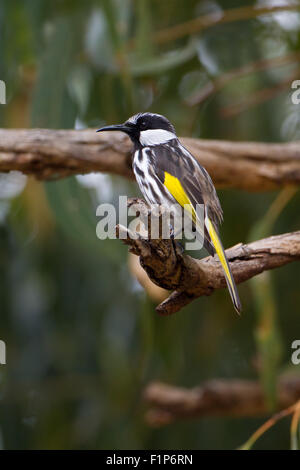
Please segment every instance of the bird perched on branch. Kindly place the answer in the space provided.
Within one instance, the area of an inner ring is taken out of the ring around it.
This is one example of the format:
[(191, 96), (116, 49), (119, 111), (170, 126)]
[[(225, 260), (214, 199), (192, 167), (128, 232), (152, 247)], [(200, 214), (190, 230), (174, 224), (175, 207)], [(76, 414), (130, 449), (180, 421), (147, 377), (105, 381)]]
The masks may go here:
[(201, 234), (204, 240), (204, 246), (211, 255), (217, 254), (221, 263), (233, 304), (239, 314), (241, 310), (241, 304), (233, 276), (219, 236), (218, 229), (223, 217), (221, 206), (213, 183), (208, 173), (179, 141), (174, 128), (167, 118), (159, 114), (147, 113), (139, 113), (128, 119), (125, 123), (103, 127), (97, 131), (121, 131), (127, 134), (134, 144), (133, 153), (133, 169), (136, 179), (141, 191), (148, 203), (153, 204), (158, 204), (170, 207), (175, 204), (179, 204), (184, 210), (188, 210), (195, 223), (197, 218), (197, 204), (202, 204), (204, 208), (204, 227)]

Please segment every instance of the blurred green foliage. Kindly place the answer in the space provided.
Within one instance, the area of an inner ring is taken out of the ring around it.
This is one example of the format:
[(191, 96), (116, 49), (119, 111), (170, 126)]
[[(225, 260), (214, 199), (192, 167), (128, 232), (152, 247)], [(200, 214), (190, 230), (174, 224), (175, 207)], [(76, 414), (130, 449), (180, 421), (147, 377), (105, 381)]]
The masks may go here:
[[(9, 176), (0, 175), (0, 299), (1, 311), (0, 338), (7, 343), (7, 365), (0, 368), (0, 446), (7, 449), (48, 448), (162, 448), (235, 448), (250, 436), (262, 419), (208, 419), (178, 423), (162, 429), (150, 429), (144, 422), (144, 406), (141, 399), (143, 387), (153, 379), (190, 387), (210, 378), (225, 377), (253, 378), (262, 374), (256, 369), (263, 364), (265, 389), (271, 399), (277, 374), (290, 362), (291, 342), (299, 337), (299, 268), (295, 263), (268, 275), (268, 287), (245, 284), (239, 287), (244, 309), (241, 319), (235, 315), (227, 291), (218, 291), (210, 298), (201, 298), (171, 318), (157, 318), (153, 303), (128, 273), (127, 249), (117, 241), (99, 241), (96, 237), (96, 205), (101, 202), (116, 202), (119, 194), (138, 195), (135, 184), (113, 177), (99, 178), (96, 187), (88, 188), (75, 178), (41, 184), (29, 179), (24, 191), (14, 199), (23, 183), (19, 182), (10, 193), (1, 190), (4, 184), (12, 184)], [(81, 128), (121, 122), (135, 112), (148, 110), (164, 114), (175, 124), (179, 135), (232, 140), (281, 141), (299, 138), (299, 111), (291, 104), (289, 88), (276, 92), (276, 85), (295, 72), (295, 64), (255, 71), (241, 78), (233, 76), (226, 86), (209, 96), (203, 103), (191, 105), (191, 99), (224, 74), (249, 64), (299, 50), (300, 12), (290, 12), (216, 26), (160, 44), (155, 39), (156, 32), (207, 13), (218, 15), (224, 10), (256, 3), (234, 0), (88, 0), (84, 2), (77, 0), (3, 0), (0, 4), (0, 79), (5, 80), (7, 88), (7, 105), (0, 108), (0, 126), (7, 127)], [(277, 193), (248, 194), (232, 190), (219, 192), (225, 216), (222, 234), (225, 247), (253, 238)], [(299, 227), (299, 196), (298, 192), (264, 231), (264, 235), (295, 230)], [(287, 448), (289, 444), (288, 423), (270, 430), (256, 445), (262, 448)], [(274, 317), (274, 327), (265, 343), (256, 338), (269, 305)], [(271, 98), (250, 106), (251, 98), (262, 88), (275, 90)], [(238, 112), (229, 114), (237, 103), (241, 105)]]

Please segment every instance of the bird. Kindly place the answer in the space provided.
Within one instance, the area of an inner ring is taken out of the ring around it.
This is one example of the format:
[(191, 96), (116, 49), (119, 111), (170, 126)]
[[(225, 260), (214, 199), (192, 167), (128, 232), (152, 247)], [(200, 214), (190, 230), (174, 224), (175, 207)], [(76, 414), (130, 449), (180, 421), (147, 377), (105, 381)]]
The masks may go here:
[(134, 174), (139, 187), (148, 204), (157, 204), (169, 207), (176, 203), (189, 212), (194, 222), (197, 216), (196, 209), (198, 203), (204, 205), (204, 229), (202, 235), (204, 239), (203, 245), (210, 255), (217, 255), (222, 266), (230, 295), (236, 311), (240, 314), (242, 308), (236, 285), (219, 234), (219, 227), (223, 220), (223, 213), (217, 193), (209, 173), (198, 161), (182, 144), (176, 134), (175, 128), (165, 116), (148, 112), (143, 112), (134, 115), (122, 124), (110, 125), (102, 127), (96, 132), (111, 131), (120, 131), (128, 135), (133, 144), (132, 157), (132, 165)]

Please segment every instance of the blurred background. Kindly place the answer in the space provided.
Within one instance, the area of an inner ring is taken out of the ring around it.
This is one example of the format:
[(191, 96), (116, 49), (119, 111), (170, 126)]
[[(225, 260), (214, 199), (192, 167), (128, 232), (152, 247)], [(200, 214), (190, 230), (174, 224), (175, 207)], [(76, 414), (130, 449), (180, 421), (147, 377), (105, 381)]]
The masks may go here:
[[(103, 202), (117, 203), (119, 195), (139, 195), (136, 184), (111, 175), (89, 175), (42, 183), (15, 172), (0, 175), (0, 338), (7, 344), (7, 365), (0, 365), (0, 447), (6, 449), (150, 449), (228, 449), (240, 446), (265, 419), (211, 418), (179, 422), (162, 428), (151, 428), (144, 420), (143, 388), (156, 379), (179, 386), (192, 387), (212, 378), (259, 378), (262, 382), (270, 409), (276, 401), (274, 390), (278, 374), (290, 367), (291, 343), (300, 336), (299, 319), (299, 265), (292, 264), (243, 284), (239, 289), (244, 309), (241, 318), (236, 316), (227, 291), (217, 291), (211, 298), (200, 298), (172, 317), (158, 317), (154, 309), (162, 294), (150, 286), (142, 288), (135, 277), (136, 263), (128, 259), (127, 248), (116, 240), (99, 241), (96, 237), (96, 206)], [(0, 4), (0, 79), (6, 82), (6, 105), (0, 105), (0, 126), (6, 128), (33, 127), (77, 129), (121, 122), (136, 112), (148, 110), (166, 115), (174, 124), (179, 135), (215, 139), (281, 142), (299, 139), (299, 107), (291, 103), (291, 82), (300, 76), (300, 10), (288, 10), (253, 18), (255, 7), (299, 4), (294, 1), (259, 0), (252, 2), (233, 0), (52, 0), (3, 0)], [(221, 231), (225, 247), (269, 235), (298, 230), (300, 195), (291, 189), (279, 192), (249, 193), (232, 190), (218, 190), (226, 220)], [(256, 448), (289, 448), (289, 420), (277, 425), (258, 441)], [(189, 21), (209, 14), (211, 24), (231, 13), (237, 8), (232, 21), (213, 26), (190, 25)]]

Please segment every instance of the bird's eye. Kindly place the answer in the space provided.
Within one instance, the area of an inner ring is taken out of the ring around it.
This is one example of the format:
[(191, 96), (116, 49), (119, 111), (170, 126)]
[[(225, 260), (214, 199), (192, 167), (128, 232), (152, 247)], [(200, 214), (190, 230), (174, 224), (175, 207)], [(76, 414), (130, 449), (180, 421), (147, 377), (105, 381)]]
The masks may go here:
[(148, 126), (147, 125), (146, 121), (142, 121), (140, 125), (141, 128), (144, 129)]

